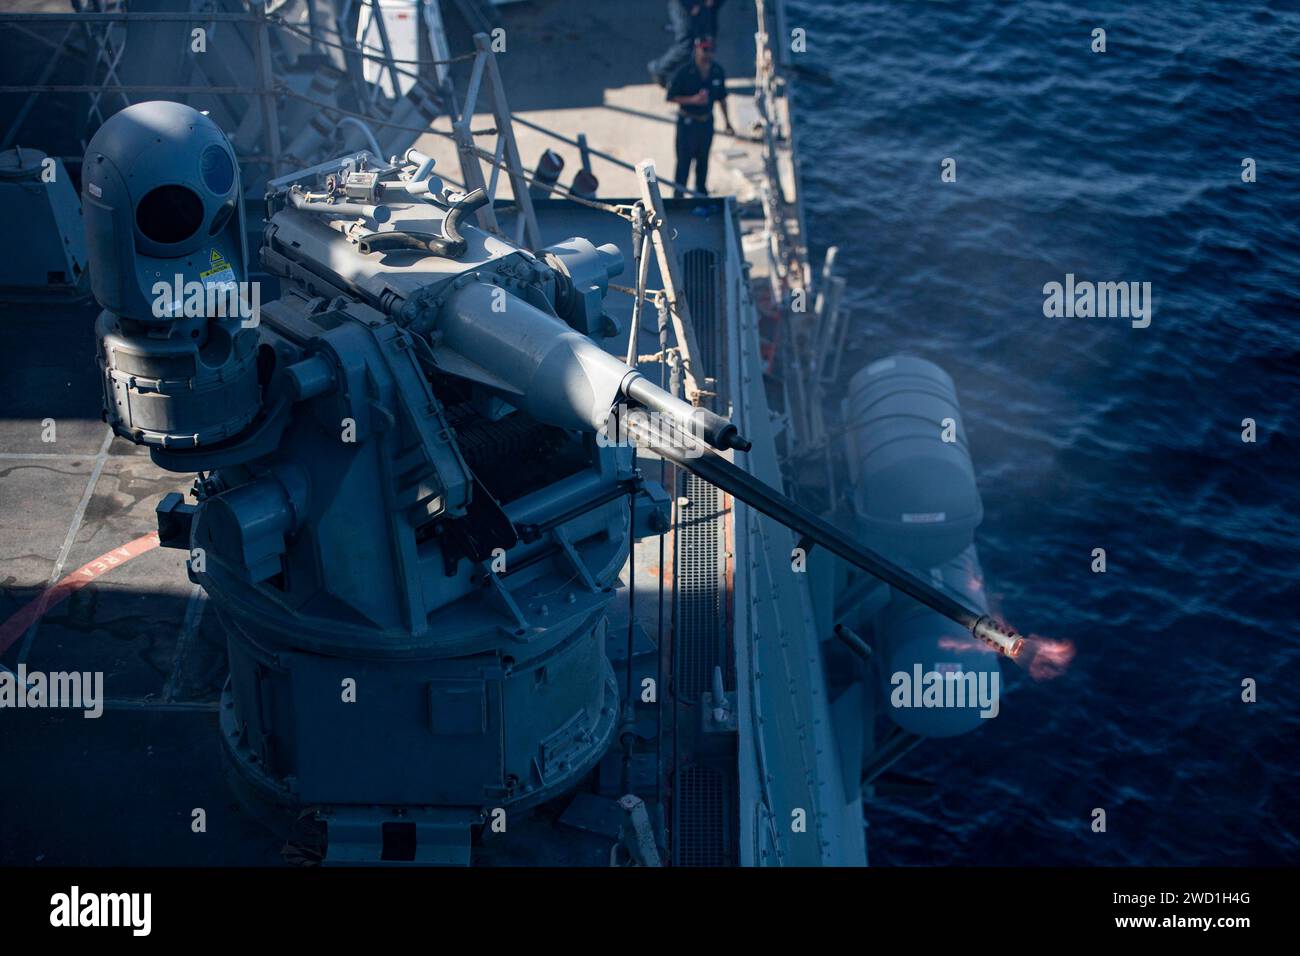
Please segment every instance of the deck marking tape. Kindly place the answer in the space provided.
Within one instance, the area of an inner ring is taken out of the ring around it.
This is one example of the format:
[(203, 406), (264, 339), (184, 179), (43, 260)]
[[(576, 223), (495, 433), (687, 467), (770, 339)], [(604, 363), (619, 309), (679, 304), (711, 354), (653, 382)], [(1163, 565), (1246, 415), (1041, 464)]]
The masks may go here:
[(158, 533), (154, 531), (99, 556), (44, 590), (35, 598), (12, 615), (0, 625), (0, 655), (4, 654), (12, 644), (49, 610), (98, 577), (155, 548), (160, 546)]

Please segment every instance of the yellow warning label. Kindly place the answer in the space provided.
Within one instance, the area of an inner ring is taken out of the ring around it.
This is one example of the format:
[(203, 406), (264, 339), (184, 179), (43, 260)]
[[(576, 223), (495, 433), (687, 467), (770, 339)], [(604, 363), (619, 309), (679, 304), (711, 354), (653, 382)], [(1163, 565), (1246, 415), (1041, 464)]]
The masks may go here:
[[(230, 271), (230, 267), (221, 254), (216, 248), (212, 248), (210, 255), (210, 268), (200, 273), (201, 279), (206, 280), (220, 273)], [(230, 277), (233, 280), (233, 271)]]

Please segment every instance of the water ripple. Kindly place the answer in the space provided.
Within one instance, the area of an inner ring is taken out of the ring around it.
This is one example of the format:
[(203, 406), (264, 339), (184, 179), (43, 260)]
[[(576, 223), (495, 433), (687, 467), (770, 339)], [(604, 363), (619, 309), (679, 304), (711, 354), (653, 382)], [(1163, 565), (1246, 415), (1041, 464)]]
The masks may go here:
[[(905, 350), (944, 364), (960, 390), (985, 504), (980, 550), (996, 606), (1016, 625), (1074, 641), (1080, 653), (1066, 677), (1041, 685), (1013, 673), (1000, 719), (965, 738), (924, 745), (898, 769), (933, 781), (935, 793), (917, 802), (869, 805), (871, 859), (883, 864), (1228, 864), (1300, 862), (1300, 695), (1293, 677), (1300, 662), (1300, 448), (1294, 435), (1300, 419), (1300, 133), (1300, 13), (1293, 3), (1083, 2), (1068, 0), (898, 4), (881, 0), (789, 0), (788, 19), (806, 30), (825, 83), (798, 88), (807, 213), (814, 242), (839, 245), (855, 327), (845, 374), (870, 358)], [(1134, 330), (1126, 319), (1047, 319), (1042, 288), (1069, 272), (1081, 279), (1152, 283), (1152, 326)], [(1090, 52), (1091, 30), (1107, 29), (1107, 53)], [(1257, 681), (1258, 703), (1241, 703), (1242, 679)], [(940, 182), (940, 162), (957, 159), (957, 182)], [(1089, 569), (1094, 547), (1107, 550), (1107, 573)], [(1108, 811), (1107, 833), (1091, 832), (1092, 810)], [(1246, 157), (1256, 161), (1257, 182), (1240, 180)], [(1241, 441), (1246, 418), (1256, 422), (1257, 442)]]

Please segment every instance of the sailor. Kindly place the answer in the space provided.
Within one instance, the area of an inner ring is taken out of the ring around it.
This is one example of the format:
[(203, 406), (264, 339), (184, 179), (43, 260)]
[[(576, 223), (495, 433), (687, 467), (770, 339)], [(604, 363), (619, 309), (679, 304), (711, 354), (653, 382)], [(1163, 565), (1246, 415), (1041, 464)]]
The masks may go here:
[(714, 131), (713, 120), (713, 105), (720, 105), (726, 133), (735, 135), (726, 104), (726, 78), (723, 69), (713, 60), (714, 44), (712, 36), (702, 36), (695, 40), (693, 60), (681, 67), (673, 77), (668, 89), (667, 98), (679, 106), (676, 130), (676, 182), (683, 187), (687, 186), (692, 162), (695, 166), (696, 190), (706, 196), (709, 154)]
[(669, 0), (668, 10), (673, 37), (672, 45), (659, 57), (646, 66), (654, 79), (660, 86), (666, 87), (679, 69), (690, 61), (695, 39), (702, 36), (717, 37), (718, 13), (725, 0)]

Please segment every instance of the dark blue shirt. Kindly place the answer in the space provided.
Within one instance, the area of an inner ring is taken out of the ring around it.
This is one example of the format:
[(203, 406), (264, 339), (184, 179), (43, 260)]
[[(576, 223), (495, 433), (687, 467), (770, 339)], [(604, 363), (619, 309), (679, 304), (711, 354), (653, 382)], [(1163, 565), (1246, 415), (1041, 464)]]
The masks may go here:
[(711, 64), (707, 80), (701, 76), (697, 66), (693, 59), (681, 68), (673, 77), (668, 88), (667, 99), (671, 101), (678, 97), (693, 95), (703, 89), (708, 90), (709, 96), (707, 103), (700, 105), (678, 104), (682, 113), (692, 118), (707, 118), (711, 116), (714, 104), (725, 99), (726, 93), (726, 79), (724, 70), (716, 61)]

